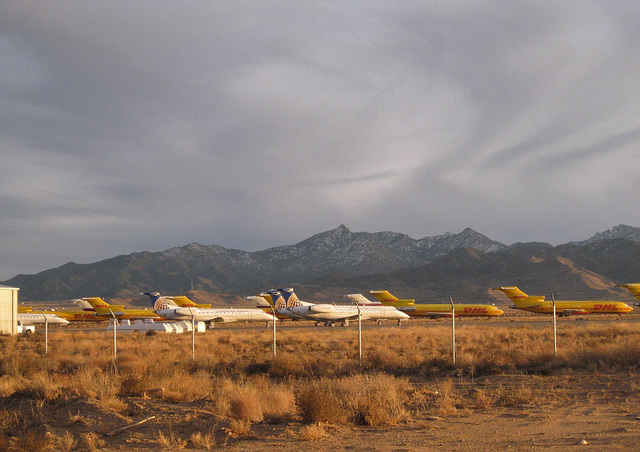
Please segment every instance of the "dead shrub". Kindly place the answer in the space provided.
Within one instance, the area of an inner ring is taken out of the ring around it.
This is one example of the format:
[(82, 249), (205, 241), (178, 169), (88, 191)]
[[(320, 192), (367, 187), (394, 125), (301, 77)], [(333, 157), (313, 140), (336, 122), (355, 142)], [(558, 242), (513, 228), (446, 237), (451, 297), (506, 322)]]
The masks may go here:
[(108, 396), (115, 396), (119, 393), (120, 387), (120, 382), (116, 374), (105, 373), (101, 368), (86, 366), (79, 370), (77, 374), (73, 376), (71, 383), (75, 390), (80, 394), (90, 399), (104, 398)]
[(351, 422), (357, 425), (365, 425), (377, 427), (383, 425), (395, 425), (407, 414), (404, 405), (409, 380), (394, 377), (384, 374), (376, 374), (374, 375), (357, 375), (337, 380), (335, 384), (339, 397), (345, 401), (345, 406)]
[(232, 419), (229, 423), (228, 427), (223, 429), (226, 433), (226, 434), (230, 436), (247, 437), (251, 434), (251, 422), (241, 419)]
[(498, 391), (499, 395), (496, 404), (500, 406), (509, 407), (529, 405), (539, 399), (538, 395), (534, 391), (530, 385), (521, 384), (509, 387), (508, 388), (500, 387)]
[(311, 373), (307, 363), (299, 353), (294, 353), (280, 352), (273, 361), (268, 371), (269, 375), (276, 378), (297, 377), (308, 377)]
[(54, 439), (56, 450), (63, 452), (69, 452), (73, 450), (77, 445), (77, 441), (71, 433), (67, 431), (61, 436), (57, 436), (53, 435), (52, 438)]
[(322, 422), (336, 424), (342, 424), (346, 423), (347, 417), (347, 412), (341, 400), (336, 394), (331, 380), (325, 379), (313, 380), (307, 383), (302, 383), (298, 385), (296, 393), (296, 401), (303, 421), (307, 423), (318, 423)]
[(474, 388), (470, 391), (470, 396), (472, 400), (473, 404), (473, 408), (480, 409), (487, 409), (494, 405), (494, 398), (485, 391)]
[(297, 437), (302, 440), (308, 441), (312, 441), (320, 439), (329, 436), (324, 426), (317, 424), (303, 425), (298, 432)]
[(87, 447), (90, 452), (97, 452), (106, 444), (104, 439), (101, 438), (97, 433), (93, 432), (88, 432), (81, 435)]
[(27, 430), (23, 436), (19, 437), (15, 437), (11, 439), (10, 444), (11, 444), (9, 450), (20, 452), (47, 451), (52, 450), (52, 446), (46, 436), (38, 432), (31, 430)]
[(45, 401), (51, 401), (61, 396), (62, 391), (58, 384), (46, 373), (41, 372), (31, 376), (25, 383), (21, 391), (17, 391), (32, 399), (37, 399)]
[(269, 388), (266, 392), (262, 392), (261, 401), (261, 405), (265, 420), (271, 423), (279, 423), (289, 421), (295, 418), (297, 410), (295, 395), (289, 388)]
[(199, 371), (194, 374), (189, 373), (186, 369), (175, 366), (170, 369), (166, 369), (164, 375), (156, 375), (154, 382), (158, 388), (164, 388), (159, 392), (165, 400), (173, 402), (191, 402), (198, 399), (203, 399), (211, 395), (214, 391), (211, 377), (205, 372)]
[(258, 392), (253, 388), (245, 386), (237, 388), (236, 393), (230, 395), (229, 400), (229, 415), (236, 419), (251, 422), (261, 422), (264, 418)]
[(215, 439), (215, 435), (213, 431), (207, 433), (197, 432), (192, 434), (190, 438), (191, 442), (195, 448), (210, 450), (214, 449), (216, 443)]
[(183, 439), (176, 436), (173, 430), (172, 425), (169, 424), (166, 435), (163, 431), (158, 431), (158, 439), (157, 441), (160, 447), (172, 450), (183, 449), (187, 446), (187, 441)]
[(418, 414), (426, 414), (446, 417), (457, 413), (457, 404), (453, 382), (448, 379), (435, 384), (419, 388), (413, 391), (410, 397), (411, 401), (416, 407)]

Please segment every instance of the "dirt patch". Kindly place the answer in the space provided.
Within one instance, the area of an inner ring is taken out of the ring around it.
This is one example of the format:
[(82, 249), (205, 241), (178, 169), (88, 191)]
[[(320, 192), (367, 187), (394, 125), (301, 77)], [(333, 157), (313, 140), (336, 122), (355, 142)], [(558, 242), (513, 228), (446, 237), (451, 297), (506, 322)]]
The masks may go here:
[[(471, 380), (459, 378), (411, 382), (406, 415), (395, 424), (377, 428), (348, 425), (308, 424), (298, 421), (273, 424), (244, 422), (219, 416), (210, 409), (212, 402), (208, 400), (174, 403), (163, 400), (135, 397), (123, 398), (126, 408), (115, 411), (86, 398), (70, 394), (67, 398), (48, 401), (31, 397), (27, 394), (15, 394), (1, 400), (2, 422), (6, 435), (2, 450), (32, 450), (38, 446), (43, 450), (117, 450), (140, 451), (185, 449), (190, 450), (268, 451), (287, 450), (375, 451), (474, 450), (564, 450), (573, 447), (589, 450), (636, 450), (640, 436), (640, 384), (636, 373), (601, 374), (585, 373), (553, 376), (497, 375)], [(141, 421), (145, 421), (128, 429), (118, 430)]]

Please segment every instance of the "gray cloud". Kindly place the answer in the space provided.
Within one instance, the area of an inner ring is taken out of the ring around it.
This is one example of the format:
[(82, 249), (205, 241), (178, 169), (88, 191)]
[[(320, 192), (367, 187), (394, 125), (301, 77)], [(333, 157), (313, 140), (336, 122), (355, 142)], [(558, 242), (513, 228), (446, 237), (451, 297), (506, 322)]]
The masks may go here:
[(636, 2), (467, 2), (357, 2), (245, 2), (226, 4), (191, 2), (4, 2), (0, 7), (0, 141), (4, 164), (0, 172), (0, 249), (3, 253), (0, 278), (39, 271), (71, 261), (90, 262), (133, 251), (162, 249), (194, 242), (251, 250), (295, 242), (343, 223), (354, 230), (403, 232), (417, 238), (471, 227), (503, 242), (538, 240), (555, 243), (584, 238), (619, 223), (636, 225), (638, 144), (640, 37), (637, 32), (640, 8)]

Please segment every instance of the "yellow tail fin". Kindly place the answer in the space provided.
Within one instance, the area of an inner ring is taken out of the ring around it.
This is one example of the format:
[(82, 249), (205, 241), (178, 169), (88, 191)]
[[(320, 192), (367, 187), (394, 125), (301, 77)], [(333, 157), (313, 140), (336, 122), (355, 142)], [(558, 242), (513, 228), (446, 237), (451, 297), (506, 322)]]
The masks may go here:
[(505, 287), (498, 287), (494, 290), (499, 290), (506, 294), (514, 303), (523, 302), (523, 301), (532, 302), (539, 302), (545, 300), (545, 296), (530, 296), (525, 293), (516, 286), (509, 286)]
[(97, 310), (99, 308), (108, 309), (111, 305), (104, 301), (102, 298), (98, 297), (85, 297), (81, 299), (84, 300), (88, 302), (93, 308)]
[(374, 295), (383, 305), (400, 306), (410, 306), (415, 303), (415, 299), (399, 299), (386, 290), (372, 290), (367, 293)]
[(640, 283), (631, 283), (627, 284), (621, 285), (618, 287), (623, 287), (627, 289), (639, 300), (640, 300)]

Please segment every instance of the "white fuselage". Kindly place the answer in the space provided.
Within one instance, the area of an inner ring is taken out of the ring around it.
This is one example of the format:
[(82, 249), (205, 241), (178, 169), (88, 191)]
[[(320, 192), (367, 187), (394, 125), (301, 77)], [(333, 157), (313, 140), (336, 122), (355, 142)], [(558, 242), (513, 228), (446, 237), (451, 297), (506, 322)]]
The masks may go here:
[(43, 324), (69, 324), (69, 321), (54, 314), (50, 313), (17, 313), (17, 320), (22, 322), (24, 325)]
[[(358, 319), (358, 307), (349, 305), (311, 304), (312, 305), (281, 308), (276, 310), (277, 314), (285, 315), (292, 318), (320, 321), (324, 322), (354, 320)], [(389, 306), (361, 306), (360, 309), (361, 320), (402, 320), (410, 318), (407, 314)]]
[(230, 308), (212, 309), (203, 309), (188, 307), (177, 307), (175, 308), (156, 310), (155, 312), (166, 319), (177, 320), (190, 320), (206, 322), (227, 323), (245, 321), (249, 322), (254, 321), (266, 322), (275, 320), (273, 316), (259, 309), (234, 309)]

